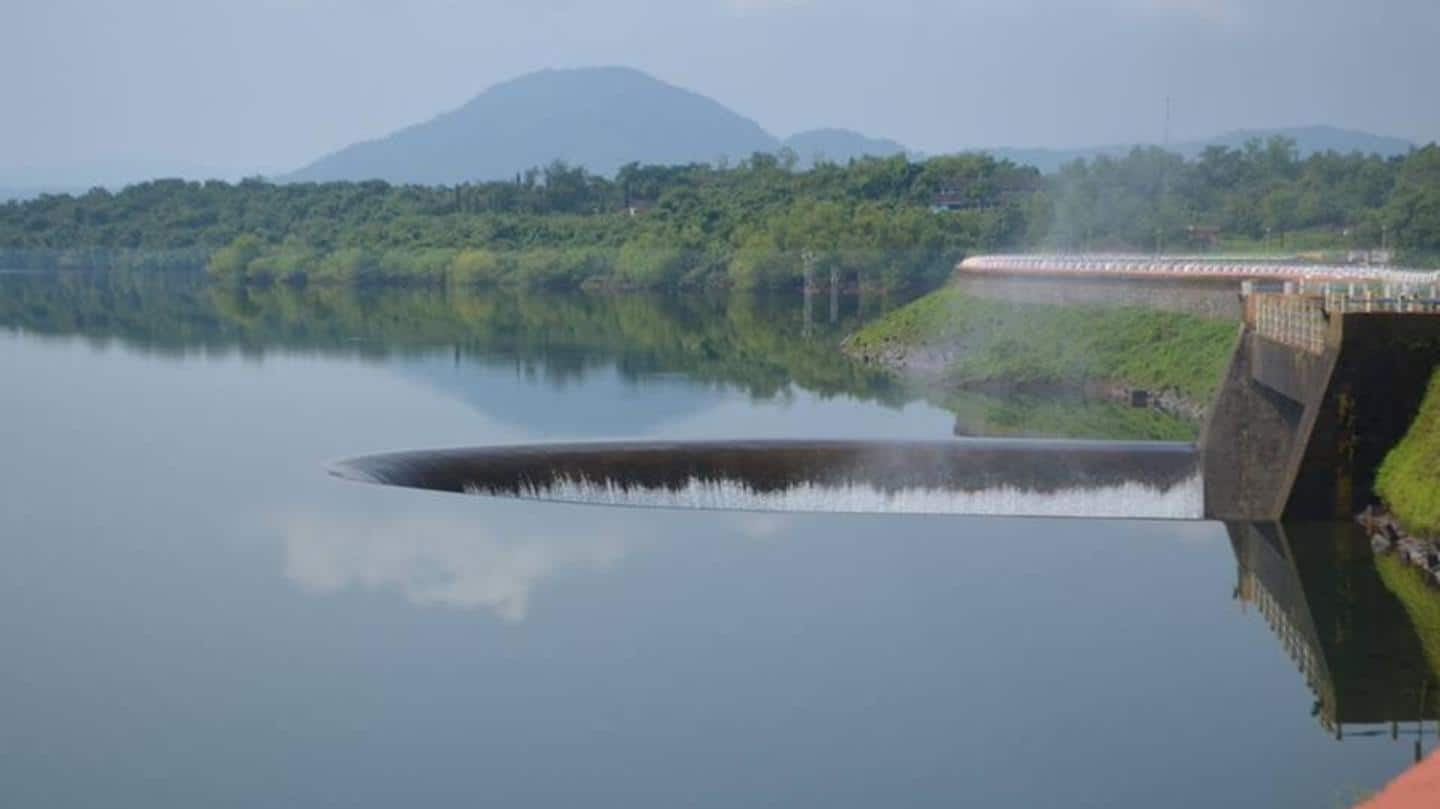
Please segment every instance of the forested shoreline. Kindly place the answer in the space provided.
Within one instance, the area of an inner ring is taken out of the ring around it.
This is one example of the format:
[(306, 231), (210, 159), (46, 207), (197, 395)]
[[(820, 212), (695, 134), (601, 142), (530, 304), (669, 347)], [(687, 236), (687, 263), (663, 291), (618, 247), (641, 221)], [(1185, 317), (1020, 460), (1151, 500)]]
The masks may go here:
[(1325, 153), (1300, 158), (1294, 142), (1278, 138), (1237, 149), (1213, 147), (1192, 161), (1156, 148), (1138, 148), (1125, 157), (1072, 162), (1053, 175), (974, 153), (926, 159), (870, 158), (802, 170), (775, 155), (758, 154), (735, 165), (627, 166), (611, 179), (560, 163), (522, 173), (511, 181), (445, 186), (393, 186), (382, 182), (299, 184), (154, 181), (113, 193), (99, 188), (81, 196), (58, 195), (0, 205), (0, 260), (10, 268), (207, 266), (214, 277), (231, 282), (489, 284), (553, 287), (600, 285), (645, 288), (721, 285), (739, 288), (792, 288), (809, 281), (883, 289), (934, 286), (967, 252), (1022, 249), (1286, 253), (1393, 248), (1403, 262), (1429, 267), (1440, 252), (1440, 147), (1430, 145), (1399, 158)]

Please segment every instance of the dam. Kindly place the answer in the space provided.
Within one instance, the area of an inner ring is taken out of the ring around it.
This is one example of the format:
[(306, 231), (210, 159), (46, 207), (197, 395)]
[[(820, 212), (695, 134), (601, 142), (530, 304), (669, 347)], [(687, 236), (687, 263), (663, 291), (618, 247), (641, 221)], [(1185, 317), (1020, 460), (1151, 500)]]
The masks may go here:
[[(1032, 783), (1036, 759), (1089, 777), (1059, 800), (1107, 785), (1175, 771), (1195, 775), (1195, 803), (1337, 806), (1336, 790), (1381, 781), (1436, 745), (1438, 631), (1412, 617), (1435, 611), (1435, 591), (1395, 553), (1376, 554), (1360, 524), (1119, 521), (1094, 514), (1204, 513), (1197, 420), (1171, 444), (952, 439), (955, 412), (845, 378), (823, 361), (853, 317), (804, 341), (797, 293), (760, 310), (611, 296), (460, 291), (221, 290), (183, 275), (7, 277), (0, 331), (10, 395), (7, 489), (18, 508), (0, 510), (8, 614), (25, 616), (8, 638), (21, 744), (43, 776), (45, 753), (75, 735), (56, 715), (114, 729), (122, 757), (81, 784), (103, 790), (174, 745), (174, 726), (238, 728), (244, 738), (188, 769), (223, 786), (239, 752), (307, 759), (316, 739), (328, 744), (321, 763), (380, 776), (347, 792), (387, 794), (394, 781), (368, 758), (456, 743), (431, 774), (474, 780), (477, 762), (523, 786), (552, 753), (578, 755), (629, 788), (634, 762), (723, 767), (713, 784), (731, 781), (729, 764), (765, 764), (784, 777), (808, 773), (837, 800), (883, 803), (901, 792), (863, 792), (877, 778), (992, 803), (997, 788), (1023, 806), (1054, 797)], [(431, 471), (375, 461), (371, 471), (447, 491), (362, 485), (324, 475), (326, 462), (373, 452), (470, 446)], [(913, 477), (890, 480), (885, 456), (853, 466), (841, 450), (790, 453), (775, 440), (899, 446)], [(1207, 363), (1217, 381), (1242, 321), (1243, 301), (1233, 287)], [(915, 516), (915, 508), (1061, 511), (1083, 519)], [(937, 452), (1012, 454), (977, 470)], [(1135, 806), (1168, 805), (1176, 792), (1162, 781)], [(556, 804), (604, 786), (588, 781), (557, 787)], [(868, 513), (893, 489), (901, 516)], [(551, 470), (614, 482), (572, 487)], [(757, 461), (773, 451), (784, 475), (763, 476)], [(694, 757), (674, 758), (676, 740), (700, 739)], [(766, 353), (791, 349), (793, 362), (764, 367)], [(663, 501), (665, 509), (576, 505)], [(783, 513), (700, 511), (741, 504)], [(1056, 758), (1054, 738), (1085, 740)], [(731, 333), (737, 314), (764, 329)], [(674, 356), (652, 334), (690, 347)], [(613, 455), (585, 453), (623, 438)], [(37, 797), (60, 782), (34, 778)], [(1121, 282), (1095, 281), (1097, 296)]]
[(1043, 289), (1048, 304), (1110, 299), (1222, 319), (1233, 311), (1238, 322), (1231, 357), (1195, 444), (957, 438), (934, 442), (780, 441), (634, 442), (487, 447), (397, 453), (353, 459), (331, 467), (342, 478), (452, 492), (609, 505), (742, 510), (1002, 515), (1243, 521), (1349, 520), (1373, 502), (1375, 470), (1408, 429), (1440, 358), (1440, 288), (1433, 273), (1385, 268), (1108, 257), (998, 257), (968, 258), (957, 271), (957, 281), (985, 296), (1010, 299)]
[(1376, 472), (1385, 455), (1402, 439), (1417, 413), (1434, 369), (1440, 366), (1440, 299), (1426, 297), (1423, 290), (1390, 288), (1383, 298), (1373, 287), (1303, 286), (1280, 292), (1245, 291), (1244, 320), (1226, 376), (1209, 411), (1199, 444), (1206, 471), (1208, 516), (1219, 519), (1349, 519), (1372, 502)]

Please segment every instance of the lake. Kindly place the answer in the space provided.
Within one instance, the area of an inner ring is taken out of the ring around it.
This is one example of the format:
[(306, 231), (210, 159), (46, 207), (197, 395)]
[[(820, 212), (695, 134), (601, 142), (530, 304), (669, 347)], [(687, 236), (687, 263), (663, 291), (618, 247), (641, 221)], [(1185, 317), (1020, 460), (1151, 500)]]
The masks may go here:
[[(0, 468), (0, 792), (6, 804), (58, 806), (1029, 806), (1344, 806), (1398, 774), (1434, 742), (1433, 677), (1399, 601), (1385, 589), (1363, 540), (1343, 526), (1248, 527), (1194, 522), (627, 509), (468, 496), (354, 483), (326, 473), (340, 459), (393, 450), (600, 439), (940, 439), (1015, 423), (937, 407), (840, 358), (835, 341), (865, 315), (894, 302), (850, 299), (806, 313), (798, 299), (212, 289), (189, 277), (15, 275), (0, 277), (0, 418), (6, 462)], [(1033, 402), (990, 402), (1010, 414), (1048, 409)]]

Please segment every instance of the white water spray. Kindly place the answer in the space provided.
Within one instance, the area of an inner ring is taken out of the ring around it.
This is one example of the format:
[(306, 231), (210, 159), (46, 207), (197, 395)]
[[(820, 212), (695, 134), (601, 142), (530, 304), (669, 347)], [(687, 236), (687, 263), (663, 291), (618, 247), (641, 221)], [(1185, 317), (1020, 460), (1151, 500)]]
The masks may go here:
[[(612, 480), (566, 479), (542, 486), (523, 484), (518, 492), (498, 493), (519, 498), (585, 504), (660, 508), (792, 512), (919, 514), (1176, 519), (1198, 519), (1203, 516), (1204, 488), (1199, 473), (1164, 490), (1135, 481), (1091, 488), (1075, 487), (1046, 492), (1004, 486), (973, 491), (932, 488), (883, 489), (869, 484), (826, 485), (808, 482), (772, 491), (759, 491), (737, 480), (704, 480), (692, 477), (679, 487), (647, 487), (620, 484)], [(482, 495), (498, 494), (474, 485), (464, 487), (468, 493)]]

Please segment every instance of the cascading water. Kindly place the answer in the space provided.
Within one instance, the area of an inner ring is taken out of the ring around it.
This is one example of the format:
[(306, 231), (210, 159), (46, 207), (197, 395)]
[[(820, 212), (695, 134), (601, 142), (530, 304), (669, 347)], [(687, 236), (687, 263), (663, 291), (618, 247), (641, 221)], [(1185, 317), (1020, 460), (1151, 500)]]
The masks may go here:
[(338, 465), (334, 473), (349, 479), (480, 495), (615, 506), (797, 512), (945, 514), (1174, 519), (1202, 519), (1205, 490), (1193, 448), (1184, 444), (987, 440), (937, 442), (714, 442), (527, 446), (403, 453), (356, 459)]
[[(868, 484), (827, 485), (808, 482), (773, 491), (759, 491), (738, 480), (704, 480), (692, 477), (678, 487), (639, 487), (612, 480), (559, 480), (543, 486), (523, 485), (512, 495), (524, 499), (615, 506), (748, 511), (1086, 517), (1103, 518), (1199, 519), (1204, 506), (1203, 485), (1198, 474), (1165, 489), (1134, 482), (1091, 488), (1078, 487), (1042, 492), (1007, 486), (971, 491), (936, 488), (907, 488), (887, 490)], [(467, 493), (493, 496), (494, 492), (474, 485), (466, 487)]]

